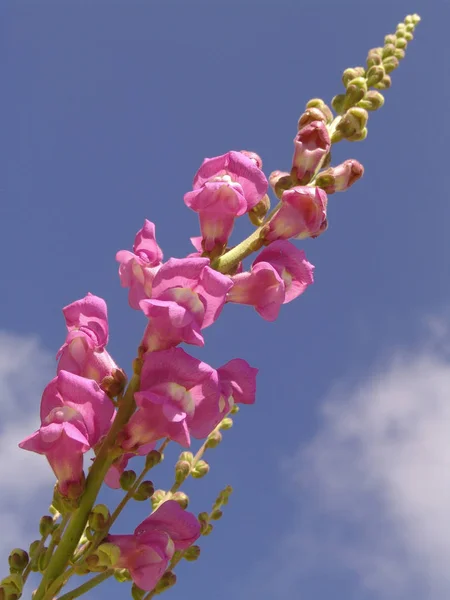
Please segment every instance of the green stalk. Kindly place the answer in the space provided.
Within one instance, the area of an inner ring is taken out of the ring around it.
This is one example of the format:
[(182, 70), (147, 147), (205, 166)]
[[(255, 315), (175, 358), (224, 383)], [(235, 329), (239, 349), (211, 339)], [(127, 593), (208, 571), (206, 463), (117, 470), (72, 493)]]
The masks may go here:
[(58, 600), (72, 600), (79, 597), (92, 589), (110, 577), (114, 574), (114, 569), (108, 569), (108, 570), (92, 578), (88, 581), (76, 588), (68, 592), (62, 596), (60, 596)]

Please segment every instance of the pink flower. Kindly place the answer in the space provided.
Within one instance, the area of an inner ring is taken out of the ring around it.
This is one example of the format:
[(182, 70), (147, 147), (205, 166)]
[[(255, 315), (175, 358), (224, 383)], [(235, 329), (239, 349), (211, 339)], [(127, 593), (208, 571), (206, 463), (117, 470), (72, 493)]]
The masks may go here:
[(251, 272), (246, 272), (238, 274), (233, 277), (233, 287), (227, 297), (227, 302), (230, 302), (254, 306), (257, 312), (265, 319), (269, 321), (274, 321), (278, 316), (281, 305), (284, 301), (285, 297), (285, 285), (283, 280), (276, 269), (269, 262), (260, 262), (251, 267)]
[(47, 386), (43, 393), (40, 412), (41, 420), (41, 428), (19, 444), (21, 448), (45, 455), (58, 480), (58, 484), (62, 494), (66, 494), (71, 485), (81, 484), (83, 477), (83, 454), (95, 446), (108, 431), (115, 415), (113, 404), (106, 394), (102, 391), (96, 382), (62, 370)]
[(299, 239), (316, 236), (320, 233), (326, 219), (327, 197), (326, 193), (320, 188), (307, 186), (297, 186), (283, 192), (281, 199), (282, 203), (281, 207), (267, 225), (267, 230), (264, 237), (266, 242), (272, 242), (279, 239), (287, 239), (295, 237)]
[(59, 358), (58, 373), (63, 370), (100, 382), (107, 376), (112, 376), (118, 367), (105, 348), (108, 341), (108, 330), (107, 309), (105, 301), (101, 298), (89, 293), (85, 297), (63, 308), (63, 312), (66, 322), (68, 333), (66, 340), (56, 356)]
[(358, 180), (364, 175), (364, 166), (355, 159), (349, 159), (340, 164), (335, 167), (331, 167), (319, 173), (317, 177), (316, 184), (328, 194), (347, 190)]
[(233, 228), (235, 218), (244, 214), (252, 209), (263, 197), (267, 193), (268, 184), (267, 179), (253, 157), (251, 158), (240, 152), (231, 151), (226, 154), (209, 159), (205, 159), (194, 178), (193, 191), (187, 193), (184, 197), (185, 204), (199, 214), (200, 226), (202, 234), (204, 251), (210, 252), (217, 248), (221, 249), (225, 247)]
[(172, 348), (168, 350), (157, 351), (145, 354), (141, 377), (140, 391), (134, 394), (138, 408), (125, 428), (126, 438), (122, 445), (125, 451), (135, 450), (141, 446), (165, 437), (168, 437), (186, 447), (190, 445), (189, 423), (194, 416), (197, 404), (204, 403), (218, 405), (219, 397), (218, 374), (212, 367), (190, 356), (181, 348)]
[(200, 401), (196, 403), (195, 413), (189, 424), (190, 431), (193, 436), (200, 439), (207, 437), (211, 432), (230, 411), (234, 405), (239, 403), (248, 404), (253, 404), (255, 401), (256, 385), (256, 376), (259, 370), (252, 367), (243, 359), (236, 358), (231, 360), (217, 370), (219, 381), (220, 396), (218, 404), (211, 402)]
[(138, 526), (133, 535), (109, 535), (106, 541), (117, 546), (120, 551), (120, 558), (114, 566), (118, 569), (127, 569), (136, 585), (147, 592), (153, 590), (166, 569), (175, 551), (187, 549), (200, 537), (200, 524), (193, 514), (182, 509), (176, 501), (168, 500)]
[(278, 240), (269, 245), (268, 247), (262, 250), (253, 263), (253, 266), (261, 262), (270, 263), (275, 269), (285, 284), (285, 292), (283, 304), (289, 302), (303, 293), (308, 285), (312, 284), (314, 280), (313, 276), (314, 266), (306, 260), (305, 252), (297, 248), (291, 243), (285, 240)]
[(160, 268), (153, 281), (152, 299), (141, 300), (140, 306), (145, 315), (149, 318), (149, 323), (144, 334), (143, 345), (149, 350), (157, 350), (166, 349), (183, 342), (195, 345), (202, 346), (204, 341), (200, 331), (214, 322), (218, 317), (225, 302), (227, 293), (233, 285), (231, 278), (210, 268), (208, 258), (191, 258), (179, 259), (171, 258)]
[(310, 123), (299, 130), (294, 140), (294, 148), (295, 146), (291, 176), (301, 185), (309, 183), (316, 170), (319, 166), (330, 149), (331, 143), (326, 124), (323, 121), (319, 120)]
[(155, 239), (155, 227), (152, 222), (145, 220), (143, 228), (136, 233), (135, 242), (133, 248), (133, 253), (126, 250), (119, 251), (116, 255), (116, 260), (120, 263), (119, 272), (122, 287), (129, 287), (129, 303), (132, 308), (138, 310), (140, 300), (151, 297), (152, 283), (154, 277), (161, 263), (163, 256), (162, 252)]

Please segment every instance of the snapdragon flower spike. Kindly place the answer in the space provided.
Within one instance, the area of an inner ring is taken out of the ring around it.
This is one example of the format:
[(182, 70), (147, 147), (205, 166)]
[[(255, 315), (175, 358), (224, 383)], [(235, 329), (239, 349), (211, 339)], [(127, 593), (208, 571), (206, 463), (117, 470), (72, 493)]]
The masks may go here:
[(314, 283), (314, 266), (306, 260), (306, 256), (303, 250), (298, 249), (295, 245), (286, 240), (279, 240), (270, 244), (269, 246), (262, 250), (253, 263), (253, 266), (261, 262), (270, 263), (276, 270), (282, 279), (285, 285), (284, 303), (288, 303), (303, 293), (310, 284)]
[(266, 244), (278, 240), (293, 238), (302, 239), (309, 237), (315, 237), (321, 233), (326, 226), (326, 211), (328, 199), (326, 193), (321, 189), (317, 187), (307, 186), (297, 186), (283, 192), (281, 200), (282, 204), (279, 210), (264, 228), (263, 236)]
[(231, 410), (235, 404), (252, 404), (255, 402), (256, 388), (256, 377), (258, 373), (258, 369), (252, 367), (243, 359), (236, 358), (231, 360), (217, 370), (219, 381), (220, 396), (218, 404), (203, 402), (197, 403), (194, 417), (189, 424), (190, 431), (193, 437), (201, 439), (207, 437), (211, 432)]
[(203, 347), (204, 341), (200, 331), (214, 322), (218, 317), (225, 303), (227, 293), (233, 285), (231, 278), (210, 268), (208, 258), (193, 258), (179, 259), (171, 258), (160, 268), (153, 281), (152, 299), (141, 300), (140, 306), (145, 315), (149, 318), (149, 323), (144, 334), (142, 345), (149, 351), (167, 349), (183, 342)]
[(109, 535), (106, 541), (117, 546), (120, 551), (120, 556), (114, 567), (118, 569), (127, 569), (134, 583), (141, 589), (147, 591), (153, 590), (166, 569), (175, 551), (184, 550), (191, 546), (200, 536), (200, 523), (193, 514), (182, 509), (176, 501), (168, 500), (138, 526), (133, 535)]
[(196, 406), (206, 404), (219, 405), (219, 385), (217, 371), (208, 365), (189, 355), (179, 347), (145, 354), (141, 375), (140, 391), (135, 393), (135, 398), (138, 409), (133, 415), (125, 428), (125, 439), (122, 443), (122, 448), (126, 451), (134, 451), (143, 445), (167, 437), (187, 448), (190, 444), (189, 424), (194, 418)]
[(41, 424), (40, 429), (20, 443), (19, 447), (46, 456), (58, 480), (58, 486), (63, 496), (67, 492), (69, 485), (80, 483), (83, 478), (83, 454), (95, 446), (108, 431), (115, 415), (114, 407), (108, 396), (103, 392), (95, 381), (65, 371), (61, 371), (47, 386), (43, 393), (40, 410)]
[(224, 249), (232, 231), (235, 218), (243, 215), (252, 209), (263, 198), (267, 191), (268, 185), (267, 179), (254, 158), (250, 158), (241, 152), (232, 151), (220, 156), (205, 159), (194, 178), (193, 190), (185, 194), (184, 201), (188, 207), (199, 213), (200, 226), (202, 235), (202, 249), (207, 252)]
[(151, 297), (152, 291), (152, 283), (156, 272), (161, 264), (163, 256), (162, 251), (156, 242), (155, 233), (155, 226), (152, 222), (145, 220), (143, 228), (137, 232), (132, 252), (125, 250), (117, 251), (116, 260), (120, 263), (119, 270), (119, 274), (122, 287), (129, 287), (129, 304), (134, 310), (139, 310), (139, 303), (142, 299)]
[(310, 182), (315, 172), (330, 150), (331, 144), (330, 137), (325, 123), (321, 119), (310, 123), (299, 130), (294, 140), (294, 148), (295, 146), (291, 176), (294, 181), (302, 185)]
[(63, 312), (66, 322), (68, 333), (65, 342), (56, 355), (59, 360), (57, 372), (66, 371), (100, 382), (107, 376), (111, 376), (119, 368), (105, 348), (108, 341), (107, 305), (103, 299), (92, 294), (88, 293), (85, 297), (63, 308)]

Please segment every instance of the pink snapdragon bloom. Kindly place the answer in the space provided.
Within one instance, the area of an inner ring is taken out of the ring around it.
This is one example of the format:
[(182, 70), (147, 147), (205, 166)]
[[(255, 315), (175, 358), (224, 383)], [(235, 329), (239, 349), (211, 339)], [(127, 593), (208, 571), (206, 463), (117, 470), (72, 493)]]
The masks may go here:
[(233, 277), (233, 287), (227, 297), (227, 302), (243, 304), (253, 306), (260, 315), (265, 319), (269, 321), (274, 321), (278, 316), (280, 308), (284, 301), (285, 297), (285, 284), (278, 272), (269, 262), (259, 262), (252, 267), (250, 272), (239, 273)]
[(123, 449), (134, 451), (143, 445), (167, 437), (187, 448), (190, 444), (189, 424), (194, 417), (197, 405), (205, 403), (219, 406), (219, 386), (217, 370), (189, 355), (179, 347), (145, 354), (141, 375), (140, 391), (135, 393), (135, 398), (138, 409), (133, 415), (125, 428), (126, 439), (122, 444)]
[(314, 266), (306, 260), (305, 252), (299, 249), (290, 242), (285, 240), (277, 240), (261, 251), (253, 263), (253, 266), (261, 262), (270, 263), (276, 270), (282, 279), (285, 285), (284, 303), (288, 303), (303, 293), (310, 284), (314, 283), (313, 271), (314, 273)]
[(118, 368), (115, 362), (105, 348), (108, 341), (107, 305), (103, 299), (90, 293), (84, 297), (63, 308), (68, 334), (65, 342), (57, 354), (57, 358), (59, 358), (58, 373), (63, 370), (100, 382), (107, 376), (112, 376)]
[(272, 242), (276, 240), (293, 238), (302, 239), (309, 237), (315, 237), (321, 232), (326, 220), (327, 196), (323, 190), (317, 187), (303, 186), (297, 186), (283, 192), (281, 199), (282, 203), (281, 207), (267, 225), (267, 229), (264, 236), (266, 242)]
[(166, 569), (175, 551), (184, 550), (191, 546), (200, 536), (200, 524), (193, 514), (182, 509), (176, 501), (168, 500), (138, 526), (133, 535), (109, 535), (105, 540), (117, 546), (120, 551), (120, 556), (114, 568), (128, 570), (134, 583), (141, 589), (148, 591), (153, 590)]
[(143, 228), (137, 232), (132, 252), (125, 250), (117, 251), (116, 260), (120, 263), (119, 270), (119, 274), (122, 287), (129, 287), (129, 303), (132, 308), (138, 310), (140, 300), (151, 297), (152, 289), (152, 281), (162, 261), (163, 255), (162, 251), (156, 242), (155, 235), (155, 226), (152, 222), (145, 220)]
[(255, 402), (257, 369), (250, 366), (245, 360), (237, 358), (231, 360), (217, 370), (219, 381), (220, 396), (218, 404), (203, 401), (197, 403), (194, 416), (189, 423), (190, 431), (194, 438), (202, 439), (208, 436), (211, 432), (231, 410), (235, 404), (252, 404)]
[(152, 299), (141, 300), (140, 306), (145, 315), (150, 319), (143, 338), (143, 345), (150, 351), (170, 348), (182, 342), (200, 346), (205, 343), (200, 331), (214, 322), (218, 317), (225, 303), (227, 293), (233, 285), (231, 278), (210, 268), (208, 258), (193, 258), (179, 259), (171, 258), (160, 268), (153, 281)]
[(186, 193), (184, 197), (185, 204), (190, 208), (199, 213), (200, 226), (203, 240), (202, 245), (203, 250), (210, 252), (217, 248), (221, 249), (225, 247), (232, 231), (235, 218), (243, 215), (249, 211), (263, 198), (267, 191), (268, 183), (264, 174), (254, 158), (250, 158), (241, 152), (232, 151), (220, 156), (205, 159), (194, 178), (193, 191)]
[(110, 399), (100, 388), (96, 382), (62, 370), (47, 386), (43, 393), (40, 410), (41, 426), (39, 430), (22, 441), (18, 446), (24, 449), (45, 455), (56, 476), (61, 493), (65, 495), (70, 487), (80, 485), (83, 479), (83, 454), (95, 446), (108, 431), (115, 415), (114, 407)]
[(294, 140), (294, 149), (293, 164), (291, 172), (293, 179), (301, 185), (309, 183), (316, 170), (319, 166), (330, 149), (331, 145), (330, 138), (326, 124), (321, 119), (310, 123), (299, 130)]

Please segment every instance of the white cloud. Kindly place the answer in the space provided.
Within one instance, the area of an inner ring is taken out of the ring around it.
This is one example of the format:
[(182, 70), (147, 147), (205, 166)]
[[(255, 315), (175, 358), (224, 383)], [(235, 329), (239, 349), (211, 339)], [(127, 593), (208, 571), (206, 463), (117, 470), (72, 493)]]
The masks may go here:
[(39, 426), (39, 408), (41, 395), (45, 386), (55, 373), (55, 359), (42, 346), (36, 338), (21, 336), (0, 332), (0, 405), (1, 409), (0, 430), (0, 479), (1, 483), (0, 504), (0, 575), (4, 577), (8, 573), (7, 556), (13, 547), (27, 547), (32, 540), (39, 538), (38, 523), (40, 516), (47, 513), (51, 499), (54, 477), (44, 457), (19, 449), (17, 445), (22, 439), (34, 431)]
[[(296, 499), (296, 521), (284, 527), (290, 531), (270, 545), (277, 550), (251, 577), (250, 588), (261, 598), (281, 600), (331, 596), (350, 599), (403, 600), (419, 599), (446, 600), (450, 597), (450, 361), (448, 357), (448, 340), (439, 320), (433, 320), (433, 342), (427, 341), (418, 353), (397, 353), (371, 376), (360, 382), (342, 382), (334, 387), (323, 404), (321, 423), (314, 438), (283, 463), (283, 476), (288, 483), (290, 495)], [(258, 579), (262, 592), (253, 586)]]

